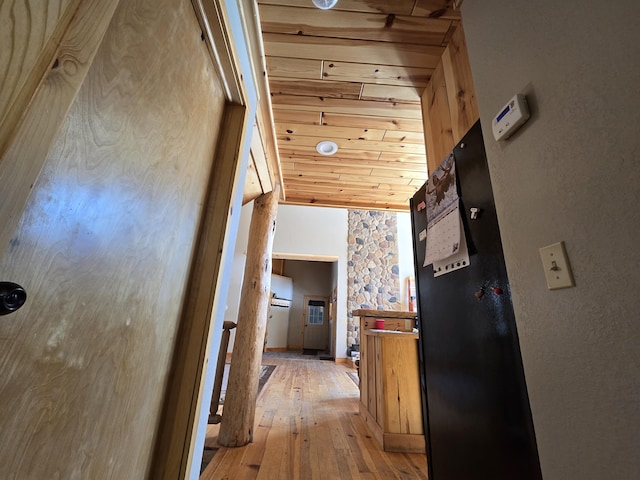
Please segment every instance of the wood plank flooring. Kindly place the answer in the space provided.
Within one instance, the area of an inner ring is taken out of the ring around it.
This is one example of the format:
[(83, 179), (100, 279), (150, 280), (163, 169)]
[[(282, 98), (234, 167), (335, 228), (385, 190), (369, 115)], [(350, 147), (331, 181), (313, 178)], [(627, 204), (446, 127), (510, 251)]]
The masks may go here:
[[(245, 447), (235, 448), (220, 447), (201, 476), (201, 480), (274, 480), (342, 479), (346, 480), (371, 479), (427, 479), (427, 462), (424, 454), (387, 453), (380, 449), (358, 413), (359, 390), (347, 373), (353, 370), (345, 365), (316, 359), (273, 358), (265, 356), (263, 364), (278, 365), (258, 397), (253, 442)], [(218, 425), (209, 425), (206, 445), (216, 446)]]

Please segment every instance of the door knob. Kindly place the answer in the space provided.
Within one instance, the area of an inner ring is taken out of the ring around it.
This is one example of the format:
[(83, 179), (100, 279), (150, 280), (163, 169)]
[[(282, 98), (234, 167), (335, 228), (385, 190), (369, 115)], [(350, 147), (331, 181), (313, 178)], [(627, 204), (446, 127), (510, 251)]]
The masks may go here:
[(27, 298), (27, 294), (23, 287), (17, 284), (10, 282), (0, 282), (0, 315), (5, 315), (13, 312), (23, 306)]

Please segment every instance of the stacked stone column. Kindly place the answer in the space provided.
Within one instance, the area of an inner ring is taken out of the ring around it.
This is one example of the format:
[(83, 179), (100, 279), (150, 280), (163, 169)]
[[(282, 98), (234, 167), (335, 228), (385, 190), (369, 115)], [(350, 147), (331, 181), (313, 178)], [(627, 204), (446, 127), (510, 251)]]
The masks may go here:
[(348, 311), (347, 346), (350, 347), (354, 344), (359, 344), (358, 319), (353, 317), (352, 311), (358, 309), (370, 309), (401, 310), (400, 285), (398, 261), (397, 226), (397, 217), (395, 212), (364, 210), (349, 210), (348, 217), (349, 226), (348, 247)]

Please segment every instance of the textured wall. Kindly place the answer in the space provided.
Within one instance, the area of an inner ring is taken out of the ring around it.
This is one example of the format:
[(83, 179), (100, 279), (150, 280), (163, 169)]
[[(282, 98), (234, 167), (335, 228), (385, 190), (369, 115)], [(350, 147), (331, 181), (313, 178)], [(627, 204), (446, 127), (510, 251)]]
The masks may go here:
[[(640, 95), (640, 31), (636, 25), (640, 14), (640, 3), (635, 0), (620, 0), (608, 4), (592, 0), (580, 2), (485, 0), (463, 4), (463, 17), (485, 139), (513, 299), (544, 480), (636, 479), (640, 468), (640, 334), (639, 295), (640, 182)], [(513, 139), (497, 144), (491, 134), (491, 119), (513, 94), (523, 91), (529, 94), (534, 116)], [(577, 287), (554, 291), (547, 290), (538, 251), (539, 247), (565, 240)]]
[(348, 281), (348, 310), (347, 347), (359, 342), (356, 321), (351, 312), (360, 308), (372, 309), (401, 310), (401, 304), (398, 259), (397, 224), (396, 214), (391, 212), (360, 210), (348, 210), (348, 226), (349, 224), (347, 273)]
[(335, 353), (337, 358), (345, 358), (347, 354), (347, 346), (345, 340), (347, 333), (347, 256), (347, 237), (348, 233), (347, 224), (347, 210), (334, 208), (287, 205), (279, 205), (277, 223), (273, 249), (273, 254), (278, 254), (285, 258), (297, 258), (308, 255), (326, 257), (327, 261), (337, 261), (337, 282), (336, 343), (336, 349)]

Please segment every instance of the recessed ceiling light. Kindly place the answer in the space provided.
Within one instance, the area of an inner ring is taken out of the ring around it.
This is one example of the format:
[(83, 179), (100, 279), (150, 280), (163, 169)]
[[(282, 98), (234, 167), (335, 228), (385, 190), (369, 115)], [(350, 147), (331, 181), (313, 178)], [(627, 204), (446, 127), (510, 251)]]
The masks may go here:
[(312, 0), (313, 4), (318, 8), (320, 9), (327, 10), (332, 8), (337, 4), (338, 0)]
[(337, 143), (330, 141), (326, 140), (319, 142), (316, 146), (316, 151), (322, 155), (332, 155), (336, 153), (338, 149)]

